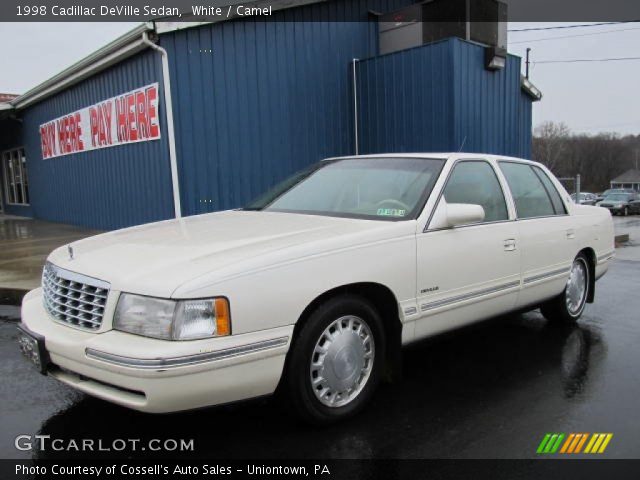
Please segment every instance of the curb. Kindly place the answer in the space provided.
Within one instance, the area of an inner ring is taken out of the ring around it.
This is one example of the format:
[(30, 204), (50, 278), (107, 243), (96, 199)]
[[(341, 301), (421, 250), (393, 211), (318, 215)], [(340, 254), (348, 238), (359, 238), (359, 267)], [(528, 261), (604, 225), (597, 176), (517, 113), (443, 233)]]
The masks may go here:
[(616, 235), (615, 238), (615, 243), (617, 244), (621, 243), (625, 243), (629, 241), (629, 234), (622, 234), (620, 235)]

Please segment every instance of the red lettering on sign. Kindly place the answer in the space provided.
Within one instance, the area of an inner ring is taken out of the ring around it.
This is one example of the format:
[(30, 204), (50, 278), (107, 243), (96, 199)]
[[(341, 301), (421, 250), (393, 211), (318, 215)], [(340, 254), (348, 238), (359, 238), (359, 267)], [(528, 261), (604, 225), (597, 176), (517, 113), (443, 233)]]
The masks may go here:
[(137, 131), (140, 139), (145, 139), (149, 137), (148, 122), (146, 110), (146, 98), (144, 92), (140, 91), (141, 92), (136, 92), (136, 115)]
[(90, 121), (90, 125), (91, 143), (92, 147), (96, 147), (97, 143), (98, 127), (98, 118), (97, 109), (94, 107), (90, 107), (89, 111)]
[(127, 94), (126, 98), (127, 104), (129, 140), (132, 141), (136, 141), (138, 138), (138, 134), (136, 128), (135, 101), (134, 94)]
[(117, 137), (119, 142), (125, 142), (129, 139), (128, 135), (127, 118), (128, 118), (126, 108), (126, 99), (123, 95), (115, 100), (116, 104), (117, 126)]
[(65, 134), (66, 132), (64, 128), (64, 118), (61, 119), (57, 120), (56, 121), (56, 128), (58, 139), (58, 143), (60, 150), (61, 153), (65, 153), (66, 149), (65, 148), (66, 137)]
[(106, 141), (108, 145), (113, 145), (112, 134), (111, 124), (112, 112), (112, 101), (108, 101), (104, 103), (103, 102), (102, 107), (103, 115), (105, 123), (106, 131)]
[(78, 150), (77, 142), (76, 125), (75, 117), (72, 115), (68, 116), (69, 134), (70, 152), (74, 152)]
[(49, 158), (56, 155), (56, 135), (55, 122), (51, 122), (46, 124), (41, 127), (41, 142), (43, 146), (43, 158)]
[(149, 126), (149, 138), (153, 139), (159, 137), (159, 129), (157, 113), (157, 86), (152, 86), (147, 88), (145, 93), (147, 102), (147, 118)]
[(75, 132), (76, 130), (76, 139), (77, 151), (83, 151), (84, 149), (84, 142), (82, 138), (81, 116), (79, 112), (75, 112), (74, 115), (75, 123), (76, 127)]
[(46, 131), (46, 126), (41, 126), (40, 128), (41, 142), (41, 148), (43, 159), (49, 158), (48, 157), (48, 149)]
[(42, 155), (44, 159), (72, 153), (126, 143), (160, 138), (160, 128), (158, 116), (158, 85), (151, 85), (86, 107), (39, 126)]

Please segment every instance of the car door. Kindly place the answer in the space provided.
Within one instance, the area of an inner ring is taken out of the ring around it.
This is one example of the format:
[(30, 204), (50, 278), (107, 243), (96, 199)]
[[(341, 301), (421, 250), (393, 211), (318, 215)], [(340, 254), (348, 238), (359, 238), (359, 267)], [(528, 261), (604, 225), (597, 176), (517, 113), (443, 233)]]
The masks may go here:
[[(465, 159), (456, 161), (451, 170), (425, 230), (417, 235), (417, 300), (419, 320), (415, 323), (415, 337), (420, 338), (501, 313), (514, 307), (520, 283), (520, 270), (517, 226), (513, 220), (513, 210), (508, 201), (504, 191), (506, 187), (496, 173), (495, 164), (483, 159)], [(483, 222), (442, 229), (439, 219), (450, 203), (480, 204), (486, 213)]]
[(517, 303), (518, 307), (524, 307), (536, 304), (560, 293), (564, 288), (571, 264), (576, 254), (576, 230), (571, 217), (556, 187), (544, 170), (533, 164), (508, 160), (499, 162), (500, 169), (506, 180), (515, 204), (520, 241), (522, 278), (523, 284)]

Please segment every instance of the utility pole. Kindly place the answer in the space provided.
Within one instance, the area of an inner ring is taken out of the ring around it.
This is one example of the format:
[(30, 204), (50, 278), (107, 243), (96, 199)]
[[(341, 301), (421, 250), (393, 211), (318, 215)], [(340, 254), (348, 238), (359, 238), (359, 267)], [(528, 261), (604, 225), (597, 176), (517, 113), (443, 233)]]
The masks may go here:
[(529, 79), (529, 75), (530, 59), (530, 54), (531, 48), (527, 48), (526, 51), (526, 72), (525, 76), (528, 80)]

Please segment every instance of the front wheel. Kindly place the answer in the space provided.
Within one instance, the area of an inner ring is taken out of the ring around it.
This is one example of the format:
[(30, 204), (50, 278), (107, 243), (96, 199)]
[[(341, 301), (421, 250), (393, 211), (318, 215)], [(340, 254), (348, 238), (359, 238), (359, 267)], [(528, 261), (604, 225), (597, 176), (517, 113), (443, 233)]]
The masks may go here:
[(370, 399), (379, 383), (385, 351), (385, 341), (381, 318), (373, 306), (362, 298), (351, 295), (343, 295), (329, 300), (316, 309), (305, 322), (293, 344), (288, 364), (286, 382), (289, 396), (298, 414), (305, 420), (315, 424), (331, 423), (353, 415), (363, 408)]
[(590, 276), (589, 261), (585, 254), (581, 253), (574, 259), (564, 291), (560, 295), (544, 304), (540, 309), (544, 317), (551, 321), (558, 321), (566, 323), (575, 323), (583, 313), (589, 293), (590, 283)]

